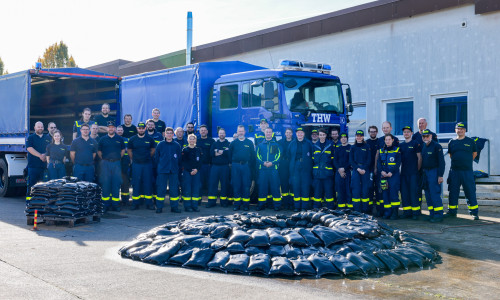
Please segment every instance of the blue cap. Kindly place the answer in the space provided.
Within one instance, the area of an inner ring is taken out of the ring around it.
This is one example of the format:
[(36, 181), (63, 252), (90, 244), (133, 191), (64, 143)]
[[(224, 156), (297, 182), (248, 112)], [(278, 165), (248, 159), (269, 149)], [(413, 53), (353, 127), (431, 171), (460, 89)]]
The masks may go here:
[(402, 128), (402, 132), (403, 131), (406, 129), (410, 130), (412, 133), (413, 131), (411, 126), (405, 126)]
[(426, 129), (424, 130), (423, 130), (421, 135), (424, 136), (428, 135), (432, 135), (432, 131), (428, 130), (430, 129)]
[(466, 129), (466, 125), (462, 122), (458, 122), (455, 127), (456, 128), (461, 128)]
[(355, 134), (356, 135), (364, 136), (364, 131), (362, 130), (357, 130)]
[(111, 120), (107, 122), (107, 126), (116, 126), (114, 121)]

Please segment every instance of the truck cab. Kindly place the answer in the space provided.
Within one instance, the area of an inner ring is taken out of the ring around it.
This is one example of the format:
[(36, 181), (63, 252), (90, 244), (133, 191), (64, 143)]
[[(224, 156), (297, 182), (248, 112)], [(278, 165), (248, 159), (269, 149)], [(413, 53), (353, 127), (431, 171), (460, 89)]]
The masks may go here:
[(308, 135), (311, 133), (312, 129), (322, 127), (337, 127), (342, 131), (347, 132), (348, 115), (352, 110), (352, 102), (350, 89), (347, 84), (345, 89), (347, 104), (344, 100), (343, 84), (337, 76), (330, 75), (331, 67), (325, 64), (308, 63), (285, 60), (280, 63), (280, 69), (264, 69), (223, 75), (215, 82), (211, 108), (212, 116), (212, 134), (216, 135), (218, 128), (225, 128), (228, 136), (231, 137), (236, 131), (236, 127), (240, 124), (248, 128), (248, 135), (252, 136), (259, 131), (258, 127), (261, 119), (267, 119), (270, 126), (278, 137), (283, 136), (286, 129), (290, 128), (294, 130), (299, 127), (303, 127)]

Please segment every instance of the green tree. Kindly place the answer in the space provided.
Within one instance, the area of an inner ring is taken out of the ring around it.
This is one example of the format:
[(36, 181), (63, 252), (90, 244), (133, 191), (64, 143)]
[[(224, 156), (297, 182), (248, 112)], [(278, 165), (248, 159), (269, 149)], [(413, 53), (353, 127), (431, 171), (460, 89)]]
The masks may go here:
[(4, 69), (4, 64), (0, 56), (0, 75), (3, 75)]
[(77, 67), (74, 59), (72, 55), (68, 55), (68, 46), (62, 41), (59, 42), (52, 45), (45, 49), (43, 56), (38, 58), (38, 62), (42, 62), (42, 68), (48, 68), (71, 67)]

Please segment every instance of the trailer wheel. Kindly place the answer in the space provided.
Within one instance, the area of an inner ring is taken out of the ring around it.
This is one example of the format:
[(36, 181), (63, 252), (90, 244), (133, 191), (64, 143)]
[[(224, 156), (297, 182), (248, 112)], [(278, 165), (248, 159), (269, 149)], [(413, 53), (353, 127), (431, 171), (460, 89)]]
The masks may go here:
[(0, 197), (12, 196), (12, 195), (15, 190), (14, 188), (9, 188), (9, 182), (7, 164), (4, 159), (0, 159)]

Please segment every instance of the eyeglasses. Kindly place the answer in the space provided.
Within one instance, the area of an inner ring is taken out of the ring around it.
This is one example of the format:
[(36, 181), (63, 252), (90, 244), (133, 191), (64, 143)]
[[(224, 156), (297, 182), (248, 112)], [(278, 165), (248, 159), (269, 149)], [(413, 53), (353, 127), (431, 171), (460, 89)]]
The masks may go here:
[(188, 129), (193, 129), (195, 127), (190, 127), (192, 126), (188, 127), (186, 128)]

